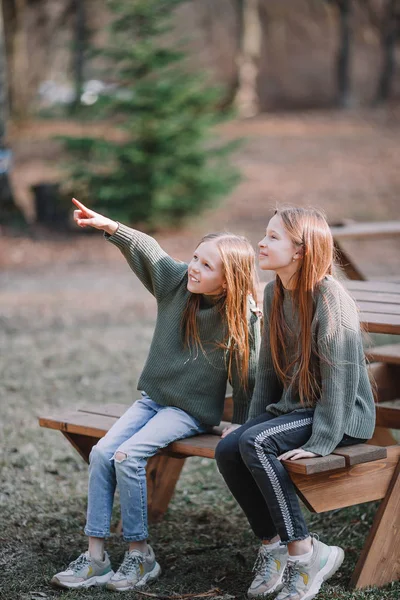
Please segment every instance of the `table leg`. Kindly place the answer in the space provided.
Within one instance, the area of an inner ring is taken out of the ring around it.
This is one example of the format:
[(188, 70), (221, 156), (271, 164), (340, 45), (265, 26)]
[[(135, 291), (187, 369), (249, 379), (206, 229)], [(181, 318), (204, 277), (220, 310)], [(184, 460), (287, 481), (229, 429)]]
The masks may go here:
[(147, 465), (147, 484), (148, 512), (149, 522), (155, 522), (160, 521), (164, 515), (174, 492), (176, 484), (178, 480), (186, 458), (166, 456), (168, 455), (158, 454), (149, 459)]
[(365, 280), (366, 278), (356, 266), (349, 256), (342, 248), (339, 243), (335, 239), (334, 244), (335, 248), (336, 260), (344, 271), (349, 279), (354, 280)]
[(89, 463), (89, 458), (90, 452), (93, 446), (98, 442), (100, 438), (97, 438), (80, 434), (65, 432), (67, 431), (62, 431), (62, 433), (71, 444), (85, 461), (85, 462)]
[(358, 589), (370, 586), (382, 586), (400, 578), (400, 546), (398, 536), (400, 528), (400, 460), (399, 460), (385, 496), (380, 505), (351, 580), (350, 585)]

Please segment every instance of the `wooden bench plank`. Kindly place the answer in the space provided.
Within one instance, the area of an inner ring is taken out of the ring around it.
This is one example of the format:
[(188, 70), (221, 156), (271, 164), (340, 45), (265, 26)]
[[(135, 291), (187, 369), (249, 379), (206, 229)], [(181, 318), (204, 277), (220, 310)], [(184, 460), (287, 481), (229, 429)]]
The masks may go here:
[(351, 223), (343, 225), (338, 225), (330, 227), (333, 238), (340, 240), (353, 239), (365, 237), (372, 238), (379, 238), (400, 235), (400, 221), (388, 221), (382, 222), (373, 222)]
[(368, 291), (376, 293), (392, 293), (398, 295), (399, 291), (399, 285), (398, 283), (378, 281), (374, 280), (361, 281), (355, 280), (348, 281), (344, 281), (344, 285), (347, 290), (351, 292), (360, 290), (364, 293)]
[(105, 434), (118, 419), (101, 415), (84, 413), (77, 411), (70, 411), (57, 416), (44, 416), (39, 418), (39, 422), (40, 426), (71, 433), (79, 434), (91, 437), (102, 438)]
[(383, 292), (371, 291), (366, 290), (362, 292), (357, 291), (357, 303), (364, 302), (376, 302), (384, 304), (398, 304), (399, 299), (399, 295), (395, 293)]
[(396, 303), (392, 304), (388, 303), (379, 303), (370, 301), (364, 302), (359, 302), (357, 299), (357, 307), (363, 314), (368, 313), (376, 313), (384, 315), (400, 315), (400, 305)]
[(385, 447), (363, 444), (358, 444), (356, 445), (336, 448), (332, 454), (344, 457), (347, 466), (351, 466), (382, 459), (387, 457), (387, 451)]
[(391, 344), (370, 348), (366, 350), (366, 356), (369, 361), (374, 362), (381, 362), (400, 365), (400, 343), (398, 344)]
[[(106, 416), (112, 416), (117, 418), (121, 417), (132, 404), (112, 403), (108, 403), (94, 406), (90, 405), (76, 409), (80, 412), (84, 412), (92, 414), (96, 414)], [(223, 416), (223, 421), (232, 422), (233, 410), (233, 400), (231, 394), (227, 394), (225, 398)]]
[(282, 462), (288, 472), (304, 475), (313, 475), (318, 473), (328, 472), (346, 467), (346, 460), (342, 457), (331, 454), (327, 456), (305, 459), (299, 459), (295, 461), (286, 460)]
[(400, 326), (400, 315), (387, 315), (379, 313), (362, 312), (362, 321), (365, 326), (370, 333), (379, 333), (392, 334), (399, 330)]
[(356, 465), (339, 471), (316, 474), (311, 477), (305, 477), (301, 474), (291, 472), (291, 477), (303, 501), (310, 510), (318, 513), (359, 504), (384, 498), (394, 471), (400, 458), (400, 445), (387, 447), (387, 457), (376, 461)]
[(119, 418), (129, 409), (131, 405), (119, 403), (108, 403), (106, 404), (92, 405), (85, 406), (77, 409), (79, 412), (98, 415), (114, 417)]
[[(123, 405), (113, 405), (107, 410), (104, 406), (98, 410), (102, 413), (108, 413), (108, 415), (78, 411), (64, 413), (56, 417), (41, 417), (39, 421), (41, 426), (61, 430), (71, 442), (77, 438), (73, 437), (78, 435), (100, 439), (116, 421), (116, 417), (110, 415), (124, 409)], [(161, 452), (172, 457), (183, 457), (198, 456), (213, 459), (215, 455), (215, 449), (220, 439), (219, 435), (210, 433), (195, 436), (174, 442)], [(330, 455), (326, 457), (307, 459), (303, 459), (296, 461), (284, 461), (283, 463), (289, 472), (307, 474), (307, 475), (340, 469), (346, 467), (346, 459), (342, 456)]]

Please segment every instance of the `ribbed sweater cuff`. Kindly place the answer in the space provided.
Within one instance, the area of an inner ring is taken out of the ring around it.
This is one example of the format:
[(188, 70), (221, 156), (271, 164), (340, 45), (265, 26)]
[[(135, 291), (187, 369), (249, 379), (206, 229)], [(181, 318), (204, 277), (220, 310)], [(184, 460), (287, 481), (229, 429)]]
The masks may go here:
[(121, 249), (125, 248), (135, 237), (135, 230), (132, 229), (118, 222), (118, 228), (116, 232), (111, 235), (105, 232), (104, 233), (104, 238), (108, 241), (112, 242), (115, 245)]
[(321, 456), (325, 456), (329, 454), (336, 448), (340, 441), (339, 439), (336, 444), (336, 442), (331, 440), (324, 437), (313, 434), (309, 441), (302, 445), (302, 449), (306, 451), (312, 452)]
[(244, 404), (234, 404), (234, 408), (233, 412), (232, 423), (241, 424), (242, 424), (246, 421), (248, 413), (249, 405), (248, 403)]

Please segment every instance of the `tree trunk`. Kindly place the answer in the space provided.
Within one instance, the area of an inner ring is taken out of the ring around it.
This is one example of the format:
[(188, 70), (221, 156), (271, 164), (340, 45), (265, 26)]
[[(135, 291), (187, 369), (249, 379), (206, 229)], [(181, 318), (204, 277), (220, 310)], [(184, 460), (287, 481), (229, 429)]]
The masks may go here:
[(75, 96), (74, 101), (71, 107), (71, 113), (77, 110), (81, 104), (81, 97), (83, 89), (84, 77), (84, 58), (86, 39), (86, 23), (85, 0), (75, 0), (75, 12), (74, 35), (73, 71), (74, 75)]
[(257, 80), (258, 76), (262, 42), (262, 27), (259, 12), (259, 5), (258, 0), (239, 0), (240, 19), (241, 23), (240, 30), (240, 48), (237, 59), (238, 71), (238, 87), (234, 102), (240, 117), (247, 118), (257, 115), (260, 111), (259, 97), (257, 87)]
[(351, 50), (351, 0), (338, 0), (337, 4), (339, 11), (339, 45), (336, 64), (337, 70), (338, 104), (344, 108), (349, 106), (351, 102), (350, 60)]
[(376, 100), (379, 103), (387, 101), (390, 95), (395, 67), (395, 48), (400, 26), (400, 0), (389, 0), (388, 3), (386, 17), (384, 22), (381, 40), (383, 57), (382, 69), (377, 91)]
[(3, 18), (2, 6), (0, 12), (0, 224), (5, 224), (20, 214), (15, 204), (9, 180), (7, 152), (6, 144), (7, 124), (9, 115), (8, 104), (7, 63), (5, 49)]
[(31, 83), (30, 64), (27, 38), (27, 34), (25, 22), (26, 16), (26, 0), (14, 0), (14, 13), (15, 17), (14, 28), (14, 34), (12, 42), (13, 46), (10, 65), (10, 85), (13, 91), (11, 108), (12, 114), (18, 118), (23, 119), (28, 115), (30, 98), (32, 94)]

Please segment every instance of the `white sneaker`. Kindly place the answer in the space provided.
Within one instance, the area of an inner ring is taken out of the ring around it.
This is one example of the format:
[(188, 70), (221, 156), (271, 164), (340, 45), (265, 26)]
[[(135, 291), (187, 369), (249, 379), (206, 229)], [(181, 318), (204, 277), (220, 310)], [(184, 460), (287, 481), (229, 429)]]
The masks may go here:
[(88, 588), (88, 587), (105, 585), (114, 574), (107, 551), (104, 554), (104, 561), (97, 560), (90, 556), (88, 551), (83, 553), (75, 560), (71, 562), (65, 571), (62, 571), (53, 576), (51, 583), (60, 587), (67, 588)]
[(247, 593), (248, 598), (253, 598), (262, 597), (272, 593), (278, 591), (282, 588), (282, 580), (288, 557), (287, 547), (284, 544), (274, 549), (269, 549), (269, 546), (263, 544), (260, 548), (253, 570), (257, 573)]
[(150, 545), (147, 553), (143, 553), (138, 550), (134, 550), (125, 553), (124, 560), (116, 573), (112, 576), (107, 584), (107, 589), (118, 591), (125, 591), (140, 588), (150, 583), (158, 578), (161, 573), (161, 567), (156, 561), (154, 553)]
[(311, 600), (317, 595), (323, 582), (330, 578), (340, 567), (344, 559), (344, 552), (342, 548), (334, 546), (328, 546), (316, 539), (312, 537), (313, 550), (313, 554), (310, 560), (304, 564), (298, 561), (288, 560), (284, 580), (284, 586), (281, 592), (277, 596), (276, 600)]

